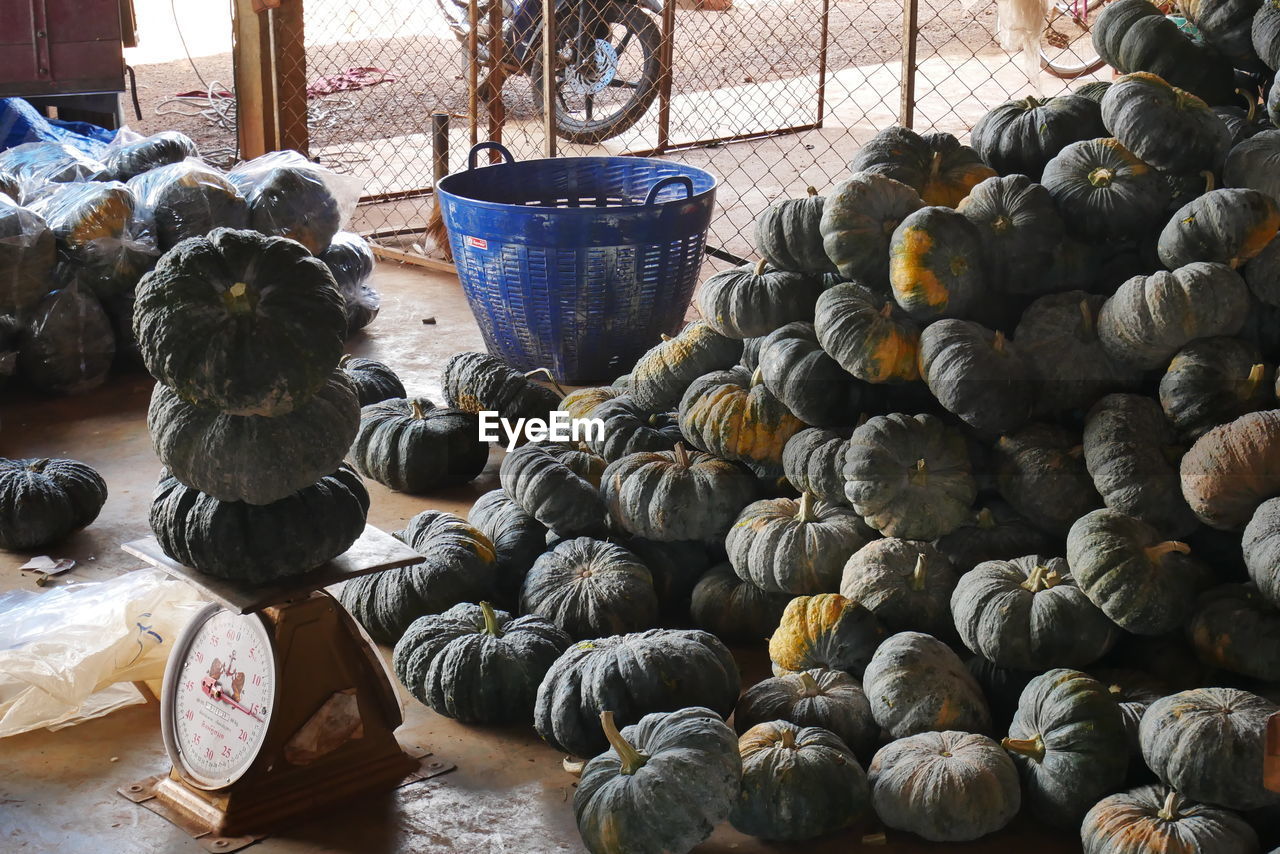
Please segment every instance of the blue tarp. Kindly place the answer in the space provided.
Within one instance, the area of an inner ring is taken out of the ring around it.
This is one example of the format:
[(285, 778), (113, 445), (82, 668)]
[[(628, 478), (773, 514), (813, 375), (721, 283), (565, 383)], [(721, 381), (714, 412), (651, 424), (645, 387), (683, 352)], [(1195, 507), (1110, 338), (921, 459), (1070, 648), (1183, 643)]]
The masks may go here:
[(93, 157), (100, 157), (117, 132), (88, 123), (61, 121), (47, 118), (29, 103), (21, 98), (0, 99), (0, 151), (28, 142), (45, 141), (66, 143)]

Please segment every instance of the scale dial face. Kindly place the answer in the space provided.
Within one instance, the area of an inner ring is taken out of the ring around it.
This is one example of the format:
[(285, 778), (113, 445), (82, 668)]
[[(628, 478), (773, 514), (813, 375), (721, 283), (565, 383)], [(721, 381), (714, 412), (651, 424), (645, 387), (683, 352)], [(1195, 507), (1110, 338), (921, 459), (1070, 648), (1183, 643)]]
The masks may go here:
[(271, 633), (260, 615), (237, 615), (215, 605), (198, 615), (174, 649), (166, 673), (162, 719), (165, 741), (174, 765), (187, 781), (207, 790), (225, 787), (239, 779), (252, 765), (261, 750), (277, 698), (277, 667)]

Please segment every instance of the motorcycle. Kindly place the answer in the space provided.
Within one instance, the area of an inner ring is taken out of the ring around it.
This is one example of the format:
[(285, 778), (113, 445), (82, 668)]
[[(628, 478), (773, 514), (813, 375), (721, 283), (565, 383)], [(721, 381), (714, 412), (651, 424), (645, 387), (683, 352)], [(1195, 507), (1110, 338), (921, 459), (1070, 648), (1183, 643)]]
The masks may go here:
[[(663, 0), (556, 0), (554, 91), (556, 136), (575, 143), (595, 144), (623, 133), (644, 116), (659, 92), (661, 31), (654, 17), (661, 17)], [(543, 85), (542, 0), (483, 0), (479, 5), (477, 40), (480, 62), (489, 63), (491, 2), (502, 2), (502, 47), (501, 76), (528, 76), (538, 109), (545, 110)], [(471, 31), (468, 0), (436, 0), (456, 37), (466, 45)]]

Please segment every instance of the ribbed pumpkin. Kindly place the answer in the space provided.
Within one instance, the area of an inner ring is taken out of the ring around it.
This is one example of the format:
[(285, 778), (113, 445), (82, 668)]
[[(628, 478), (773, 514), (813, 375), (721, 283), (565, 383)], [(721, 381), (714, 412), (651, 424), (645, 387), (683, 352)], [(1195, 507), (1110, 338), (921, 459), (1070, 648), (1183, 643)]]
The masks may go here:
[(1202, 99), (1171, 84), (1155, 74), (1139, 71), (1116, 78), (1101, 102), (1102, 119), (1111, 135), (1143, 161), (1159, 169), (1180, 172), (1214, 168), (1226, 155), (1230, 142), (1230, 134), (1225, 125)]
[(340, 227), (341, 215), (337, 201), (327, 186), (323, 171), (299, 157), (300, 164), (288, 163), (265, 170), (246, 170), (242, 179), (235, 170), (230, 177), (244, 196), (249, 209), (249, 227), (266, 234), (290, 238), (303, 244), (309, 251), (318, 256), (327, 248)]
[(828, 669), (811, 669), (765, 679), (745, 691), (739, 701), (734, 714), (734, 724), (740, 735), (758, 724), (780, 720), (804, 727), (820, 727), (835, 734), (859, 757), (870, 757), (879, 741), (879, 727), (875, 722), (866, 696), (857, 680), (844, 671)]
[(774, 594), (738, 577), (729, 563), (721, 563), (707, 570), (695, 585), (690, 596), (689, 611), (693, 624), (730, 643), (757, 644), (767, 639), (778, 624), (790, 597), (784, 594)]
[(589, 417), (599, 419), (604, 427), (599, 433), (588, 432), (586, 445), (606, 461), (613, 462), (635, 453), (673, 450), (683, 437), (679, 430), (677, 414), (673, 412), (649, 413), (637, 407), (627, 395), (601, 402), (591, 411)]
[(1206, 43), (1228, 59), (1234, 67), (1255, 72), (1265, 72), (1268, 67), (1260, 59), (1253, 46), (1251, 31), (1255, 15), (1262, 4), (1261, 0), (1235, 0), (1231, 2), (1213, 2), (1209, 0), (1187, 0), (1180, 9), (1197, 29)]
[(250, 229), (248, 204), (237, 189), (222, 173), (196, 159), (179, 162), (153, 168), (130, 179), (126, 184), (139, 201), (137, 209), (143, 232), (151, 235), (162, 251), (167, 251), (185, 239), (204, 236), (215, 229)]
[(1150, 397), (1133, 394), (1112, 394), (1101, 398), (1087, 415), (1083, 435), (1084, 461), (1094, 485), (1107, 507), (1145, 522), (1173, 536), (1190, 534), (1197, 526), (1197, 520), (1181, 494), (1178, 462), (1183, 451), (1173, 426)]
[(817, 727), (801, 727), (782, 719), (755, 725), (740, 737), (739, 748), (743, 764), (741, 790), (729, 819), (734, 828), (743, 833), (769, 840), (802, 841), (843, 829), (857, 822), (870, 808), (870, 789), (864, 772), (849, 748), (833, 732)]
[(116, 353), (116, 340), (110, 320), (97, 297), (87, 287), (74, 283), (52, 291), (27, 311), (19, 313), (23, 323), (18, 342), (17, 369), (24, 381), (37, 390), (52, 394), (77, 394), (96, 388), (106, 381)]
[(1175, 355), (1159, 384), (1160, 405), (1169, 419), (1186, 439), (1195, 439), (1214, 427), (1232, 420), (1248, 412), (1264, 409), (1275, 404), (1273, 367), (1264, 362), (1257, 347), (1239, 338), (1216, 337), (1194, 340)]
[(454, 354), (445, 365), (442, 381), (444, 398), (449, 406), (469, 412), (493, 411), (512, 422), (524, 418), (547, 418), (549, 413), (556, 408), (561, 396), (555, 392), (534, 382), (527, 376), (511, 368), (500, 359), (486, 353), (465, 352)]
[(1150, 230), (1153, 222), (1163, 218), (1170, 192), (1166, 183), (1158, 173), (1113, 137), (1071, 143), (1060, 152), (1045, 166), (1042, 182), (1054, 200), (1069, 230), (1086, 238), (1101, 239), (1119, 239), (1139, 236)]
[(103, 172), (103, 164), (69, 143), (41, 141), (18, 144), (0, 152), (0, 171), (9, 174), (28, 193), (39, 190), (41, 186), (50, 183), (78, 182), (92, 180)]
[(994, 446), (996, 482), (1001, 496), (1019, 513), (1042, 530), (1057, 537), (1064, 536), (1074, 521), (1102, 503), (1086, 468), (1078, 436), (1068, 429), (1044, 423), (1035, 423), (1011, 435), (1002, 436)]
[(485, 535), (494, 547), (497, 577), (496, 585), (497, 601), (515, 607), (524, 578), (536, 559), (546, 550), (547, 528), (517, 505), (501, 488), (480, 495), (472, 505), (467, 517), (467, 522)]
[(834, 186), (825, 202), (820, 228), (827, 255), (846, 279), (876, 283), (884, 281), (889, 258), (890, 240), (896, 228), (908, 215), (922, 207), (923, 203), (916, 191), (905, 184), (873, 172), (858, 173)]
[(397, 536), (425, 559), (419, 564), (358, 577), (345, 582), (339, 593), (339, 600), (364, 627), (375, 641), (394, 645), (417, 618), (431, 614), (439, 614), (460, 603), (487, 600), (492, 594), (496, 579), (496, 558), (492, 544), (485, 535), (459, 517), (442, 511), (428, 510), (415, 515)]
[(1108, 692), (1118, 702), (1131, 754), (1130, 773), (1136, 770), (1147, 771), (1141, 764), (1141, 752), (1139, 740), (1139, 727), (1141, 719), (1150, 704), (1172, 692), (1172, 688), (1163, 680), (1142, 671), (1123, 669), (1091, 669), (1091, 675), (1107, 687)]
[(975, 308), (988, 290), (983, 258), (981, 233), (970, 220), (953, 209), (935, 206), (922, 208), (905, 217), (895, 230), (891, 238), (889, 275), (895, 300), (909, 315), (918, 320), (963, 316)]
[(208, 574), (250, 584), (266, 584), (311, 570), (344, 553), (364, 531), (370, 498), (358, 474), (345, 464), (336, 471), (282, 499), (263, 505), (221, 501), (187, 486), (165, 472), (156, 487), (150, 511), (150, 526), (165, 553), (180, 563)]
[(875, 814), (889, 827), (907, 831), (934, 842), (962, 842), (977, 839), (1004, 828), (1018, 813), (1022, 800), (1016, 767), (996, 742), (984, 735), (953, 731), (922, 733), (892, 742), (877, 753), (869, 768)]
[(1189, 202), (1175, 213), (1159, 236), (1158, 249), (1161, 262), (1172, 270), (1196, 261), (1205, 261), (1225, 264), (1234, 269), (1239, 268), (1263, 250), (1280, 231), (1280, 207), (1273, 198), (1259, 191), (1245, 188), (1224, 188), (1211, 191)]
[(361, 407), (391, 399), (407, 397), (407, 393), (398, 375), (387, 365), (379, 361), (357, 357), (347, 354), (342, 357), (339, 364), (354, 388), (359, 403)]
[(700, 452), (687, 450), (681, 443), (674, 450), (669, 452), (645, 452), (629, 455), (609, 465), (602, 477), (603, 496), (611, 518), (616, 525), (633, 535), (661, 541), (712, 540), (723, 536), (743, 508), (755, 498), (756, 482), (743, 466)]
[(1098, 316), (1098, 333), (1103, 346), (1112, 358), (1143, 369), (1162, 368), (1181, 347), (1198, 338), (1235, 334), (1243, 327), (1249, 310), (1248, 290), (1240, 276), (1225, 265), (1205, 262), (1194, 262), (1171, 272), (1160, 271), (1149, 276), (1137, 276), (1127, 281), (1104, 304)]
[(189, 400), (236, 415), (281, 415), (289, 412), (320, 390), (329, 380), (342, 355), (346, 324), (342, 300), (326, 267), (295, 242), (246, 231), (219, 229), (168, 252), (138, 286), (134, 314), (134, 329), (144, 361), (151, 374)]
[(1106, 136), (1098, 103), (1076, 94), (1067, 94), (1047, 99), (1029, 97), (1009, 101), (992, 108), (973, 127), (971, 137), (974, 147), (982, 158), (1002, 175), (1016, 173), (1038, 180), (1047, 163), (1070, 143)]
[(1180, 467), (1182, 494), (1198, 518), (1207, 525), (1224, 530), (1236, 530), (1244, 526), (1262, 501), (1280, 493), (1280, 409), (1247, 414), (1229, 423), (1213, 428), (1199, 438), (1182, 459)]
[(1266, 682), (1280, 681), (1280, 612), (1264, 598), (1252, 584), (1227, 584), (1209, 590), (1200, 597), (1188, 626), (1188, 634), (1200, 659), (1209, 665), (1226, 671)]
[(783, 326), (766, 336), (761, 346), (759, 364), (763, 385), (804, 423), (816, 426), (834, 426), (847, 423), (874, 403), (872, 389), (845, 371), (820, 345), (812, 323), (796, 321)]
[(1238, 810), (1248, 810), (1280, 803), (1280, 794), (1269, 791), (1262, 785), (1267, 722), (1280, 708), (1255, 694), (1235, 689), (1210, 687), (1185, 691), (1162, 698), (1151, 705), (1141, 722), (1140, 737), (1143, 757), (1162, 782), (1188, 797), (1206, 803)]
[(423, 494), (435, 489), (470, 482), (485, 468), (489, 447), (478, 438), (479, 422), (474, 414), (451, 408), (437, 408), (427, 398), (397, 398), (368, 405), (361, 410), (359, 429), (350, 450), (352, 462), (362, 474), (394, 490), (414, 494)]
[(636, 404), (645, 411), (654, 412), (666, 411), (675, 407), (693, 381), (711, 372), (731, 368), (743, 354), (743, 341), (722, 335), (703, 321), (693, 321), (674, 339), (663, 335), (663, 340), (640, 357), (633, 368), (630, 395)]
[(799, 493), (809, 492), (826, 503), (848, 506), (848, 501), (845, 495), (843, 469), (848, 439), (835, 432), (819, 428), (809, 428), (796, 434), (788, 440), (783, 453), (783, 468), (786, 479)]
[(1018, 710), (1002, 745), (1019, 765), (1030, 810), (1037, 819), (1058, 828), (1075, 828), (1096, 800), (1118, 789), (1124, 781), (1129, 759), (1126, 735), (1118, 704), (1102, 683), (1074, 669), (1053, 669), (1031, 680), (1020, 698)]
[(1223, 169), (1223, 177), (1225, 186), (1254, 189), (1280, 201), (1280, 176), (1276, 169), (1277, 158), (1280, 158), (1280, 130), (1271, 129), (1261, 131), (1233, 147), (1227, 156)]
[(1252, 21), (1250, 34), (1252, 47), (1265, 66), (1273, 70), (1280, 69), (1280, 6), (1270, 0), (1264, 0), (1259, 6)]
[(126, 144), (112, 151), (105, 160), (106, 176), (115, 181), (126, 181), (139, 174), (161, 166), (180, 162), (189, 157), (199, 156), (196, 144), (185, 134), (172, 130), (166, 130)]
[(843, 670), (860, 677), (886, 632), (873, 613), (859, 603), (836, 594), (794, 597), (787, 606), (779, 624), (769, 641), (769, 654), (775, 675), (817, 668)]
[(765, 259), (755, 264), (735, 268), (714, 274), (704, 282), (698, 292), (698, 306), (707, 325), (726, 337), (743, 339), (767, 334), (787, 323), (798, 320), (812, 320), (814, 305), (823, 288), (821, 278), (816, 275), (769, 270)]
[(94, 468), (84, 463), (68, 459), (0, 459), (0, 550), (27, 550), (55, 544), (94, 521), (104, 505), (108, 495), (106, 483)]
[(995, 435), (1019, 428), (1029, 419), (1036, 392), (1031, 366), (1016, 347), (1000, 332), (995, 332), (973, 321), (959, 320), (942, 320), (928, 325), (921, 335), (919, 357), (920, 373), (931, 392), (944, 407), (981, 434)]
[(1053, 253), (1064, 237), (1065, 226), (1048, 191), (1025, 175), (1014, 174), (989, 178), (976, 185), (957, 207), (979, 230), (984, 251), (985, 267), (993, 288), (1008, 293), (1035, 293), (1047, 290), (1044, 272), (1053, 262)]
[(102, 245), (118, 251), (118, 244), (107, 244), (105, 241), (118, 241), (125, 237), (133, 221), (136, 199), (124, 184), (114, 181), (91, 181), (52, 185), (31, 201), (30, 208), (41, 216), (53, 232), (60, 248), (71, 252), (78, 262), (89, 260), (88, 250), (98, 241), (104, 241)]
[(858, 602), (873, 612), (890, 632), (914, 630), (949, 639), (954, 635), (949, 602), (957, 581), (957, 575), (949, 560), (927, 542), (890, 538), (870, 542), (852, 555), (845, 564), (839, 585), (841, 595)]
[(1244, 560), (1250, 577), (1262, 595), (1274, 605), (1280, 607), (1280, 497), (1261, 502), (1244, 530), (1242, 547)]
[(1254, 256), (1242, 269), (1243, 276), (1252, 294), (1257, 300), (1270, 307), (1280, 305), (1280, 240), (1273, 239)]
[(1118, 639), (1118, 628), (1080, 591), (1064, 559), (1034, 555), (983, 563), (961, 576), (950, 601), (956, 627), (965, 646), (998, 666), (1033, 671), (1056, 667), (1084, 667), (1104, 655)]
[(359, 426), (359, 409), (350, 383), (340, 371), (332, 371), (329, 384), (299, 407), (282, 416), (233, 415), (188, 403), (174, 390), (160, 383), (154, 386), (147, 421), (153, 445), (162, 462), (180, 482), (222, 501), (242, 501), (252, 504), (268, 504), (284, 498), (335, 470), (347, 454)]
[(515, 618), (483, 601), (478, 605), (462, 602), (442, 614), (420, 617), (412, 623), (395, 646), (392, 664), (397, 677), (413, 697), (440, 714), (467, 723), (526, 722), (532, 713), (537, 688), (549, 667), (571, 643), (570, 638), (548, 620), (532, 615)]
[(855, 512), (842, 506), (825, 504), (806, 492), (799, 501), (786, 498), (760, 500), (745, 507), (726, 534), (725, 547), (730, 561), (739, 576), (770, 592), (809, 595), (834, 591), (840, 584), (840, 573), (846, 559), (867, 544), (870, 533)]
[(7, 195), (0, 193), (0, 312), (13, 313), (37, 303), (53, 287), (50, 279), (56, 258), (55, 239), (47, 224), (40, 215), (20, 205)]
[(1255, 854), (1259, 851), (1257, 835), (1245, 820), (1232, 812), (1193, 801), (1162, 785), (1147, 785), (1103, 798), (1089, 810), (1083, 821), (1081, 833), (1084, 854), (1156, 854), (1160, 852), (1213, 852), (1217, 854)]
[(544, 525), (563, 535), (584, 534), (601, 531), (605, 525), (607, 510), (599, 489), (604, 463), (601, 458), (559, 445), (527, 444), (506, 455), (502, 461), (499, 474), (502, 487), (517, 505)]
[(594, 387), (590, 386), (581, 388), (571, 391), (563, 397), (557, 405), (557, 410), (566, 412), (574, 419), (588, 418), (596, 408), (605, 403), (628, 395), (628, 390), (615, 385)]
[(582, 639), (621, 634), (653, 627), (658, 618), (658, 600), (650, 571), (632, 552), (613, 543), (582, 537), (560, 543), (537, 559), (525, 577), (520, 596), (521, 612), (546, 617), (573, 638)]
[(990, 499), (983, 502), (962, 527), (935, 540), (933, 544), (940, 554), (946, 557), (957, 570), (965, 572), (988, 560), (1008, 560), (1025, 555), (1049, 552), (1055, 548), (1055, 540), (1020, 515), (1006, 502), (996, 499)]
[(955, 207), (965, 198), (976, 184), (995, 175), (995, 171), (974, 148), (963, 145), (950, 133), (928, 133), (921, 135), (908, 128), (893, 126), (880, 131), (858, 150), (848, 166), (853, 173), (878, 173), (912, 187), (927, 205)]
[(718, 457), (747, 464), (760, 478), (773, 479), (782, 476), (781, 456), (787, 440), (806, 426), (788, 410), (786, 406), (764, 386), (760, 369), (751, 374), (742, 367), (705, 375), (690, 385), (679, 404), (679, 425), (682, 433), (692, 444)]
[(1207, 581), (1207, 569), (1190, 555), (1190, 547), (1181, 542), (1162, 539), (1156, 529), (1141, 521), (1110, 509), (1100, 509), (1084, 515), (1072, 525), (1067, 540), (1067, 559), (1074, 578), (1089, 599), (1120, 627), (1134, 634), (1157, 635), (1171, 631), (1184, 624), (1194, 608), (1196, 597)]
[(732, 654), (719, 640), (704, 631), (656, 629), (574, 643), (553, 664), (538, 689), (534, 718), (536, 732), (556, 750), (580, 757), (596, 756), (609, 745), (598, 724), (601, 703), (607, 702), (618, 721), (637, 720), (649, 713), (704, 705), (723, 718), (731, 713), (741, 688), (738, 670)]
[(710, 835), (714, 827), (728, 816), (740, 789), (742, 764), (732, 730), (710, 709), (694, 707), (663, 714), (650, 714), (619, 733), (610, 710), (601, 713), (600, 720), (609, 750), (588, 761), (573, 796), (574, 812), (581, 838), (591, 854), (663, 854), (674, 851), (689, 851)]
[(990, 710), (980, 687), (965, 665), (946, 644), (929, 635), (917, 632), (901, 632), (890, 637), (881, 644), (867, 665), (864, 676), (864, 687), (876, 722), (896, 739), (929, 731), (942, 732), (956, 730), (987, 733), (991, 728)]
[(378, 315), (379, 297), (368, 283), (372, 275), (376, 260), (369, 243), (358, 234), (340, 231), (333, 236), (328, 246), (318, 256), (332, 272), (338, 287), (344, 298), (349, 335), (368, 325)]
[(767, 264), (778, 270), (798, 273), (819, 274), (835, 271), (836, 267), (826, 255), (820, 230), (820, 224), (825, 200), (814, 187), (808, 187), (805, 196), (775, 202), (757, 215), (754, 224), (754, 245)]
[(919, 378), (917, 359), (920, 330), (917, 324), (908, 317), (890, 300), (879, 296), (872, 289), (853, 283), (841, 283), (827, 290), (818, 299), (815, 310), (815, 331), (822, 347), (845, 371), (866, 382), (883, 383), (897, 380), (909, 381)]

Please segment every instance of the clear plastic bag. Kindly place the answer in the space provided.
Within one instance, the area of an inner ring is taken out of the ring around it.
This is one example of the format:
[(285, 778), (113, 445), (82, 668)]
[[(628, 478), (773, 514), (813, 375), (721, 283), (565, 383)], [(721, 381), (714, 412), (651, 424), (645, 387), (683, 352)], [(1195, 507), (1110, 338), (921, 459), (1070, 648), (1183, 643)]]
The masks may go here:
[(23, 201), (37, 194), (48, 184), (92, 180), (101, 174), (105, 168), (103, 164), (73, 147), (64, 143), (32, 142), (22, 144), (0, 152), (0, 170), (17, 180)]
[(147, 136), (140, 136), (124, 128), (108, 147), (105, 159), (105, 176), (115, 181), (124, 181), (156, 168), (198, 157), (197, 147), (193, 140), (181, 132), (170, 130)]
[(129, 685), (110, 687), (119, 683), (160, 681), (173, 641), (205, 604), (194, 587), (147, 568), (108, 581), (59, 587), (40, 594), (21, 591), (0, 595), (0, 737), (57, 725), (67, 725), (106, 713), (125, 704), (142, 700)]
[(154, 241), (161, 251), (166, 251), (183, 239), (203, 236), (216, 227), (249, 228), (249, 210), (245, 199), (231, 182), (221, 172), (196, 159), (189, 158), (184, 161), (154, 168), (131, 179), (126, 183), (137, 199), (135, 237)]
[(380, 309), (380, 294), (368, 283), (374, 270), (375, 257), (368, 242), (357, 234), (350, 232), (339, 232), (320, 257), (329, 268), (345, 301), (349, 335), (365, 327), (375, 319)]
[(17, 371), (18, 344), (21, 326), (17, 318), (11, 315), (0, 315), (0, 390), (4, 387)]
[(296, 151), (272, 152), (234, 166), (227, 175), (246, 198), (250, 209), (250, 227), (263, 233), (295, 239), (317, 256), (326, 250), (337, 233), (348, 223), (363, 189), (363, 181), (350, 175), (341, 175), (308, 160)]
[(11, 202), (18, 203), (21, 193), (20, 186), (16, 178), (3, 171), (0, 171), (0, 195), (6, 196)]
[(27, 308), (36, 303), (54, 288), (52, 273), (56, 258), (56, 243), (53, 233), (41, 216), (0, 194), (0, 313), (12, 314)]
[(18, 369), (24, 381), (39, 390), (57, 394), (72, 394), (87, 391), (102, 384), (108, 376), (115, 353), (115, 336), (108, 316), (92, 292), (75, 283), (51, 293), (22, 319), (24, 324), (19, 346)]

